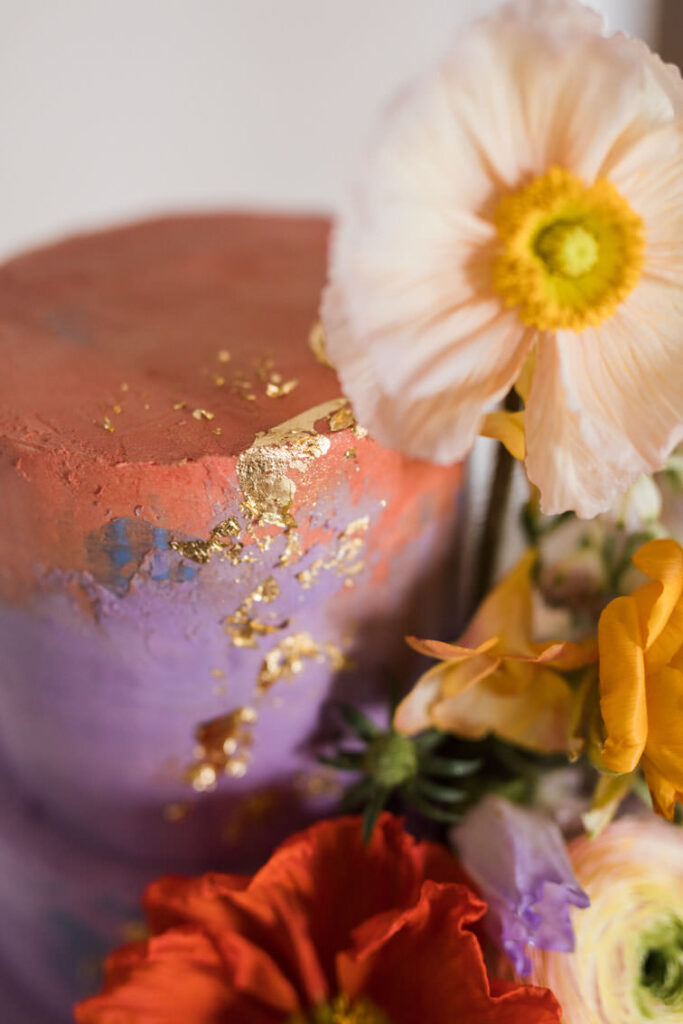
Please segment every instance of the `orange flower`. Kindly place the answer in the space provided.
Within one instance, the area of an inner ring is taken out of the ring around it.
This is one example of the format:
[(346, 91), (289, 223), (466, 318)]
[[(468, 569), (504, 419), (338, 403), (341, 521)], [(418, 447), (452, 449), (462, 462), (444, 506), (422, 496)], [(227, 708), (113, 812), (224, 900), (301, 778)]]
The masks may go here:
[(606, 737), (602, 753), (604, 765), (612, 771), (623, 773), (632, 771), (641, 763), (657, 811), (668, 818), (673, 818), (675, 802), (683, 800), (683, 548), (672, 539), (657, 539), (647, 543), (633, 556), (633, 562), (650, 580), (628, 596), (616, 598), (603, 611), (599, 624), (601, 708)]
[(481, 950), (472, 928), (486, 909), (470, 892), (454, 859), (442, 846), (414, 842), (390, 814), (380, 818), (369, 847), (362, 844), (360, 819), (346, 818), (322, 822), (285, 842), (253, 879), (214, 874), (194, 879), (164, 878), (149, 888), (146, 903), (153, 938), (112, 954), (103, 993), (75, 1008), (78, 1024), (218, 1024), (227, 1020), (240, 1024), (413, 1024), (417, 1021), (445, 1024), (464, 1019), (470, 1024), (559, 1024), (559, 1008), (550, 991), (487, 978)]
[(531, 574), (536, 555), (529, 550), (510, 574), (493, 590), (482, 604), (458, 645), (434, 641), (408, 640), (415, 649), (442, 662), (423, 675), (396, 711), (395, 726), (399, 731), (411, 734), (432, 726), (471, 739), (478, 739), (491, 732), (511, 743), (545, 752), (565, 751), (571, 748), (575, 699), (572, 689), (560, 673), (589, 664), (597, 658), (597, 650), (593, 643), (534, 643), (533, 638), (533, 620)]

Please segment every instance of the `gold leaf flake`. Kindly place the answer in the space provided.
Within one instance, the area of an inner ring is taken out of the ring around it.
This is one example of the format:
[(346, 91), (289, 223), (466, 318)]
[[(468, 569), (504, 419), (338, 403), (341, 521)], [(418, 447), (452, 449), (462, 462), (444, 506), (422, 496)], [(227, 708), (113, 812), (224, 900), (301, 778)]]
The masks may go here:
[(297, 379), (293, 379), (279, 383), (274, 380), (270, 380), (266, 385), (266, 396), (273, 398), (278, 398), (287, 396), (298, 386), (299, 382)]
[(226, 349), (222, 349), (217, 353), (217, 358), (219, 362), (224, 364), (229, 362), (231, 358), (230, 352)]
[(326, 366), (333, 367), (327, 355), (324, 332), (321, 322), (319, 321), (314, 324), (309, 334), (308, 343), (317, 361)]
[[(240, 532), (239, 523), (235, 517), (230, 517), (214, 527), (206, 540), (198, 539), (187, 541), (179, 541), (173, 538), (169, 544), (172, 549), (185, 557), (202, 564), (208, 563), (214, 553), (221, 552), (232, 560), (241, 556), (244, 547), (240, 544), (233, 542), (231, 538), (238, 536)], [(228, 543), (224, 543), (227, 539)]]
[(183, 409), (187, 408), (187, 403), (184, 401), (179, 401), (174, 403), (172, 407), (174, 411), (179, 411)]
[(190, 806), (186, 803), (177, 802), (169, 804), (164, 807), (163, 814), (165, 820), (171, 823), (177, 823), (185, 820), (190, 812)]
[(195, 731), (195, 738), (197, 742), (197, 761), (186, 771), (186, 778), (197, 791), (205, 791), (215, 788), (219, 775), (242, 776), (246, 773), (253, 737), (252, 730), (258, 718), (256, 710), (251, 707), (241, 707), (227, 714), (200, 724)]
[(344, 454), (345, 459), (357, 459), (357, 453), (355, 448), (350, 448)]
[(336, 432), (356, 426), (356, 420), (350, 405), (347, 404), (329, 416), (328, 420), (331, 432)]
[(193, 409), (192, 415), (197, 421), (204, 419), (209, 421), (214, 419), (214, 413), (213, 413), (201, 408)]

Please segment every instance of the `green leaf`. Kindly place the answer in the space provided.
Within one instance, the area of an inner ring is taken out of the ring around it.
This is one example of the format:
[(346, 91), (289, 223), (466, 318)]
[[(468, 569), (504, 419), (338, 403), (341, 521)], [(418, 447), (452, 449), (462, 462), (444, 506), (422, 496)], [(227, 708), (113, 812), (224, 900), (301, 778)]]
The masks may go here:
[(418, 795), (414, 793), (409, 796), (409, 801), (413, 807), (426, 817), (438, 822), (450, 824), (458, 822), (462, 817), (461, 813), (448, 810), (436, 806), (432, 804)]
[(363, 841), (366, 846), (369, 843), (377, 820), (389, 796), (389, 791), (385, 789), (374, 789), (371, 800), (367, 804), (363, 813)]
[(419, 776), (415, 783), (416, 790), (424, 797), (446, 803), (459, 803), (464, 802), (467, 798), (467, 794), (461, 791), (453, 789), (451, 786), (434, 781), (423, 776)]
[(483, 762), (479, 759), (463, 760), (452, 759), (433, 755), (420, 756), (419, 763), (420, 771), (432, 775), (455, 778), (475, 774), (480, 768)]
[(363, 752), (339, 750), (335, 755), (322, 755), (318, 757), (319, 762), (334, 768), (347, 771), (362, 771), (365, 756)]
[(364, 806), (373, 793), (375, 786), (372, 779), (364, 778), (347, 789), (340, 800), (339, 809), (342, 813), (356, 809), (360, 806)]
[(337, 706), (342, 717), (347, 726), (358, 736), (362, 739), (369, 741), (382, 734), (382, 730), (358, 708), (352, 705), (340, 702)]
[(446, 734), (437, 729), (430, 729), (413, 738), (413, 743), (419, 753), (427, 753), (432, 750), (445, 738)]

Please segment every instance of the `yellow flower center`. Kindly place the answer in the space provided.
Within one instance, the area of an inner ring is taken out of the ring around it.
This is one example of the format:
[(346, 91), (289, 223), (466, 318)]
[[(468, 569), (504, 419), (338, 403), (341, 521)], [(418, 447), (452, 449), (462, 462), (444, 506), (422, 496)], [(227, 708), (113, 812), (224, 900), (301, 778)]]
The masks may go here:
[(565, 169), (553, 168), (546, 174), (501, 200), (494, 218), (501, 245), (494, 266), (494, 285), (508, 307), (516, 307), (524, 324), (543, 330), (569, 329), (578, 332), (601, 323), (610, 316), (635, 287), (642, 270), (644, 250), (644, 224), (628, 203), (606, 179), (599, 179), (590, 187)]
[(389, 1018), (369, 1000), (362, 998), (351, 1004), (347, 995), (340, 995), (330, 1003), (326, 1003), (316, 1008), (309, 1018), (302, 1018), (298, 1016), (291, 1019), (290, 1024), (391, 1024)]

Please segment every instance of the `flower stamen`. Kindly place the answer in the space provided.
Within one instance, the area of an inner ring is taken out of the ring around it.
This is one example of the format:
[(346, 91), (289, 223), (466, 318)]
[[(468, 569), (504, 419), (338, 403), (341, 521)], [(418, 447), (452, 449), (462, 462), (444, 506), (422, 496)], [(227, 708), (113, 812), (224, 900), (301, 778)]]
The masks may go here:
[(554, 167), (549, 172), (502, 199), (495, 214), (495, 221), (501, 245), (494, 267), (494, 285), (507, 306), (517, 308), (522, 322), (542, 330), (568, 329), (579, 332), (604, 322), (631, 292), (640, 278), (644, 252), (644, 223), (609, 181), (600, 178), (589, 187), (571, 172)]

